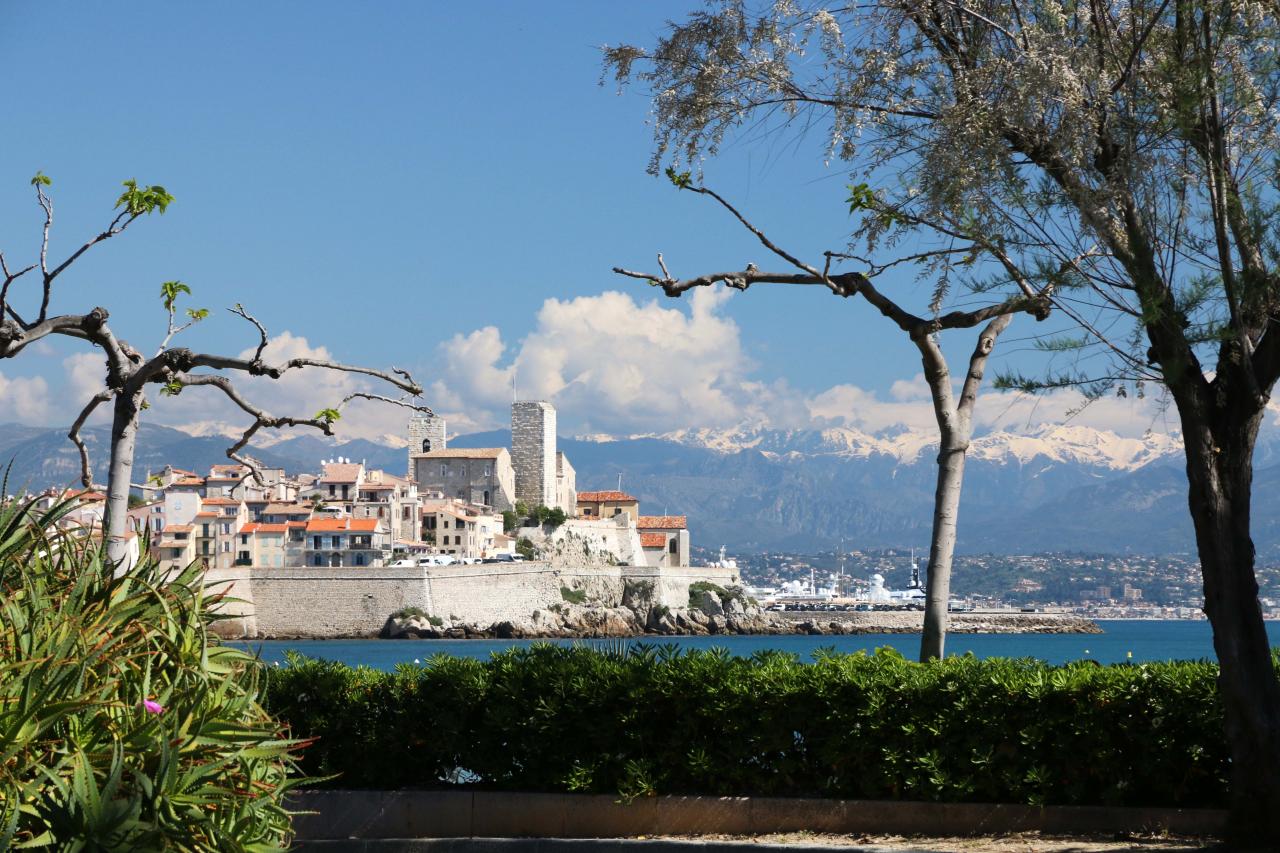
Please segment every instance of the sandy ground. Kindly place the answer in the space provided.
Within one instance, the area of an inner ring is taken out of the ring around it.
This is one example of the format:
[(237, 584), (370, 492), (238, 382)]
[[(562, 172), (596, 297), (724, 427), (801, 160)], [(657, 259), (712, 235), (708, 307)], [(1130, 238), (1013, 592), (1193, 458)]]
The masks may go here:
[(1081, 837), (1048, 836), (1035, 833), (1028, 833), (997, 837), (953, 837), (949, 838), (864, 835), (853, 836), (806, 833), (788, 833), (745, 837), (707, 835), (688, 837), (672, 837), (706, 841), (716, 840), (778, 844), (819, 844), (833, 847), (850, 846), (873, 846), (889, 850), (944, 851), (958, 853), (1119, 853), (1123, 851), (1140, 851), (1154, 853), (1158, 851), (1197, 851), (1213, 847), (1217, 840), (1202, 838), (1178, 838), (1167, 836)]

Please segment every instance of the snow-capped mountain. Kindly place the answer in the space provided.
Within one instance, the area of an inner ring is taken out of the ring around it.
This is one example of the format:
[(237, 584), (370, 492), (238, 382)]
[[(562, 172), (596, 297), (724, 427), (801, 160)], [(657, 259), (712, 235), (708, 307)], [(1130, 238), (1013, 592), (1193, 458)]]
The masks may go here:
[[(934, 436), (926, 431), (896, 430), (873, 435), (853, 429), (774, 430), (748, 424), (734, 429), (684, 431), (662, 435), (561, 437), (559, 445), (575, 466), (579, 490), (616, 488), (621, 474), (624, 489), (637, 496), (648, 514), (687, 514), (694, 542), (716, 548), (723, 543), (738, 551), (829, 547), (842, 540), (851, 547), (927, 547), (937, 469)], [(1131, 438), (1078, 425), (1045, 426), (1020, 431), (992, 430), (973, 439), (966, 468), (958, 543), (961, 550), (1023, 553), (1053, 550), (1171, 552), (1187, 551), (1192, 542), (1178, 436), (1158, 433)], [(71, 482), (78, 474), (79, 460), (63, 429), (45, 429), (0, 424), (0, 463), (13, 463), (9, 481), (34, 488)], [(343, 455), (397, 473), (405, 466), (404, 448), (362, 440), (338, 443), (305, 433), (252, 451), (264, 461), (296, 473), (317, 470), (320, 459)], [(228, 439), (144, 424), (137, 463), (140, 470), (172, 464), (197, 471), (224, 460)], [(1280, 553), (1280, 428), (1271, 424), (1261, 434), (1255, 459), (1254, 540), (1262, 553)], [(509, 432), (497, 431), (451, 438), (451, 447), (511, 446)], [(99, 477), (104, 475), (107, 427), (85, 431)]]
[[(848, 459), (890, 458), (900, 464), (915, 464), (924, 456), (932, 457), (939, 440), (933, 431), (899, 429), (872, 434), (848, 427), (833, 427), (817, 430), (778, 430), (747, 425), (726, 429), (693, 429), (660, 434), (634, 435), (623, 438), (596, 434), (578, 439), (598, 443), (650, 439), (729, 454), (755, 450), (771, 458), (792, 459), (827, 456)], [(1034, 461), (1082, 465), (1116, 471), (1133, 471), (1161, 458), (1176, 457), (1181, 451), (1181, 439), (1175, 434), (1149, 432), (1138, 438), (1121, 436), (1111, 431), (1076, 425), (1042, 424), (1023, 432), (992, 431), (973, 438), (968, 457), (997, 463), (1025, 465)]]

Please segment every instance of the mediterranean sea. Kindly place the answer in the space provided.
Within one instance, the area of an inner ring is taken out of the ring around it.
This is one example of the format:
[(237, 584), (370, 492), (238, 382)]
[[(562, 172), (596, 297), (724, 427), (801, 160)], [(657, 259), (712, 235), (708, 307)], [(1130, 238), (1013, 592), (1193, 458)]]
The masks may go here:
[[(683, 649), (724, 648), (734, 655), (747, 656), (764, 649), (778, 649), (808, 660), (818, 649), (829, 648), (841, 653), (869, 652), (888, 645), (912, 660), (918, 655), (919, 634), (868, 634), (831, 636), (779, 635), (774, 636), (728, 635), (688, 637), (644, 637), (621, 640), (303, 640), (251, 641), (246, 644), (269, 663), (284, 663), (287, 652), (391, 671), (397, 664), (418, 662), (437, 654), (481, 658), (514, 647), (526, 647), (536, 642), (616, 647), (618, 643), (678, 646)], [(1033, 657), (1055, 664), (1089, 658), (1104, 663), (1215, 658), (1209, 622), (1201, 620), (1097, 620), (1104, 634), (951, 634), (947, 640), (947, 655), (971, 653), (978, 657)], [(1266, 623), (1272, 646), (1280, 646), (1280, 622)]]

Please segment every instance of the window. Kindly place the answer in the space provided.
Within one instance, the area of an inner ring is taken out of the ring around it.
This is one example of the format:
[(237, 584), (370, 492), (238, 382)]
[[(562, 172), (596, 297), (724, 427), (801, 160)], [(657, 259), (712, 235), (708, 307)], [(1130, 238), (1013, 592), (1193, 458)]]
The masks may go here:
[[(323, 537), (316, 535), (318, 536), (313, 536), (313, 549), (318, 550), (322, 548), (322, 541)], [(318, 561), (316, 565), (319, 565)], [(317, 561), (319, 558), (317, 556)]]
[(422, 442), (422, 452), (427, 453), (431, 451), (431, 443), (430, 439), (424, 439)]
[(379, 518), (383, 518), (384, 516), (384, 508), (380, 507), (377, 510), (377, 517)]
[(402, 520), (409, 520), (411, 517), (411, 508), (406, 506), (402, 508)]
[(224, 507), (223, 512), (223, 516), (233, 516), (237, 514), (237, 507)]
[(341, 548), (342, 537), (338, 535), (331, 536), (332, 543), (332, 547), (335, 549)]
[(328, 488), (328, 493), (330, 497), (336, 496), (336, 485), (330, 484)]
[(208, 538), (211, 534), (210, 525), (206, 523), (202, 525), (202, 537)]
[(669, 553), (675, 556), (678, 552), (678, 538), (672, 537), (669, 541)]
[(491, 470), (490, 466), (486, 464), (483, 468), (483, 476), (487, 478), (487, 477), (491, 476)]
[(357, 553), (355, 557), (355, 565), (360, 566), (364, 565), (364, 553)]
[(231, 543), (226, 541), (222, 542), (222, 550), (221, 548), (222, 553), (230, 553), (231, 549)]
[(440, 469), (440, 475), (442, 478), (446, 476), (447, 467), (445, 464), (441, 464)]
[(241, 534), (241, 544), (243, 545), (248, 544), (248, 534)]
[(485, 506), (490, 505), (490, 491), (486, 490), (483, 493), (483, 502)]
[(323, 557), (319, 554), (315, 554), (313, 561), (313, 565), (318, 567), (323, 566)]
[(617, 516), (622, 514), (624, 510), (620, 507), (615, 507), (613, 515), (616, 517)]
[(231, 535), (231, 525), (228, 523), (221, 523), (221, 533), (224, 535)]

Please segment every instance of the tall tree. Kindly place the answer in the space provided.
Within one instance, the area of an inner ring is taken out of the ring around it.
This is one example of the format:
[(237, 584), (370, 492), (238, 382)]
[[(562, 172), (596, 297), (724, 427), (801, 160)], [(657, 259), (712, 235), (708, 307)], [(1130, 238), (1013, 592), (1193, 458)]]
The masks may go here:
[(1280, 211), (1277, 201), (1280, 140), (1280, 7), (1272, 0), (1010, 0), (875, 0), (864, 4), (805, 5), (783, 0), (753, 13), (742, 0), (721, 0), (670, 29), (650, 51), (628, 45), (606, 49), (619, 80), (639, 78), (655, 96), (656, 164), (666, 157), (689, 159), (714, 151), (729, 132), (747, 122), (820, 120), (828, 131), (829, 150), (861, 175), (895, 177), (852, 238), (872, 245), (951, 217), (970, 222), (1026, 269), (1069, 269), (1053, 301), (1079, 324), (1081, 334), (1058, 345), (1081, 348), (1080, 368), (1059, 376), (1006, 377), (1005, 384), (1034, 390), (1071, 384), (1095, 391), (1144, 383), (1161, 383), (1179, 414), (1185, 446), (1189, 501), (1204, 581), (1205, 609), (1213, 627), (1232, 763), (1232, 829), (1243, 842), (1280, 838), (1280, 689), (1258, 602), (1250, 519), (1253, 451), (1259, 423), (1280, 371)]
[[(179, 281), (164, 282), (160, 288), (161, 303), (167, 315), (167, 331), (150, 358), (112, 332), (107, 309), (98, 306), (83, 314), (52, 314), (55, 281), (91, 248), (122, 233), (137, 220), (153, 213), (163, 214), (174, 198), (161, 185), (141, 186), (129, 179), (115, 206), (118, 212), (104, 230), (87, 241), (59, 264), (48, 260), (54, 206), (47, 192), (53, 181), (40, 172), (31, 180), (44, 220), (37, 261), (13, 270), (0, 252), (0, 358), (13, 358), (39, 340), (55, 335), (86, 341), (104, 352), (106, 368), (104, 387), (89, 400), (71, 426), (68, 436), (80, 451), (83, 485), (91, 486), (90, 458), (79, 433), (90, 416), (104, 402), (113, 405), (104, 532), (109, 558), (118, 563), (128, 557), (127, 513), (140, 414), (148, 407), (147, 386), (156, 386), (162, 395), (175, 396), (188, 387), (214, 387), (252, 420), (226, 454), (247, 467), (250, 476), (259, 477), (256, 464), (241, 452), (260, 429), (309, 426), (329, 435), (347, 402), (360, 398), (385, 402), (427, 412), (431, 410), (410, 400), (423, 392), (408, 372), (394, 368), (386, 371), (303, 357), (272, 364), (263, 358), (270, 339), (265, 326), (238, 303), (228, 310), (252, 324), (260, 340), (250, 358), (198, 352), (170, 345), (175, 336), (208, 317), (208, 309), (186, 309), (180, 322), (177, 301), (192, 288)], [(396, 399), (359, 390), (308, 417), (272, 414), (247, 399), (229, 377), (239, 374), (277, 379), (290, 371), (312, 368), (364, 375), (384, 382), (407, 395)], [(29, 299), (34, 313), (18, 310), (12, 286), (30, 273), (39, 284)]]
[[(764, 272), (749, 263), (742, 271), (718, 272), (682, 280), (672, 277), (661, 254), (657, 255), (662, 274), (645, 273), (614, 267), (615, 273), (645, 280), (675, 298), (694, 287), (721, 284), (744, 291), (754, 284), (776, 284), (824, 287), (839, 298), (860, 296), (905, 334), (920, 353), (924, 377), (929, 388), (939, 437), (939, 448), (927, 578), (926, 605), (920, 651), (921, 661), (943, 657), (949, 621), (950, 584), (966, 456), (973, 430), (973, 413), (989, 359), (998, 339), (1017, 313), (1028, 313), (1043, 321), (1048, 316), (1053, 284), (1052, 280), (1035, 289), (1019, 268), (995, 246), (985, 246), (982, 236), (964, 236), (957, 224), (948, 229), (953, 244), (899, 257), (883, 266), (863, 262), (870, 272), (833, 272), (832, 265), (850, 257), (841, 253), (826, 251), (821, 269), (782, 249), (716, 191), (694, 183), (690, 173), (667, 168), (666, 175), (676, 187), (712, 198), (727, 210), (771, 252), (796, 271)], [(903, 263), (937, 265), (958, 254), (970, 265), (983, 253), (1002, 258), (1009, 283), (1016, 286), (1008, 297), (972, 310), (941, 313), (939, 309), (945, 288), (936, 288), (930, 312), (924, 316), (912, 313), (872, 283), (872, 277)], [(941, 331), (977, 327), (982, 326), (957, 397), (940, 338)], [(850, 187), (849, 207), (854, 213), (874, 200), (874, 193), (864, 185)], [(964, 237), (960, 247), (953, 240)]]

